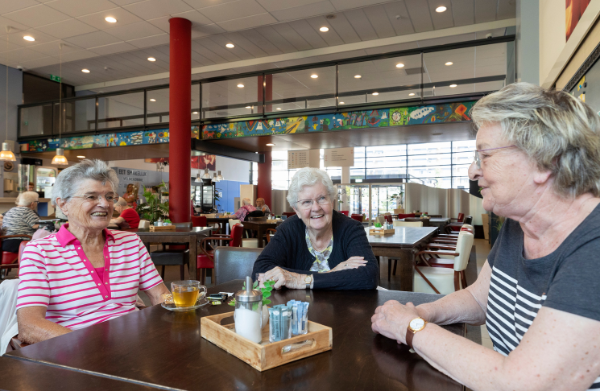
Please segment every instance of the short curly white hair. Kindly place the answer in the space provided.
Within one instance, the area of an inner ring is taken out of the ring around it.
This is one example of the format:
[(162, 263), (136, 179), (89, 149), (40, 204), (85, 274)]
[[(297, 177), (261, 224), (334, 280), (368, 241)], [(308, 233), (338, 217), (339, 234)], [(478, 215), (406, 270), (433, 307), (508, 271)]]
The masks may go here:
[(18, 206), (28, 206), (35, 202), (39, 200), (39, 194), (36, 192), (31, 191), (27, 191), (22, 193), (17, 197), (16, 204)]
[(334, 200), (337, 194), (336, 188), (334, 186), (332, 181), (326, 172), (316, 168), (305, 167), (297, 171), (291, 180), (288, 192), (287, 199), (291, 207), (295, 208), (298, 198), (299, 191), (302, 191), (305, 186), (312, 186), (318, 183), (322, 183), (327, 189), (328, 195), (332, 201)]
[(85, 159), (79, 163), (69, 167), (60, 172), (56, 179), (52, 193), (52, 203), (56, 206), (56, 199), (60, 198), (63, 200), (67, 200), (72, 197), (79, 188), (82, 181), (88, 179), (92, 179), (101, 182), (109, 182), (114, 192), (117, 191), (119, 180), (115, 171), (104, 162), (100, 160), (93, 160)]

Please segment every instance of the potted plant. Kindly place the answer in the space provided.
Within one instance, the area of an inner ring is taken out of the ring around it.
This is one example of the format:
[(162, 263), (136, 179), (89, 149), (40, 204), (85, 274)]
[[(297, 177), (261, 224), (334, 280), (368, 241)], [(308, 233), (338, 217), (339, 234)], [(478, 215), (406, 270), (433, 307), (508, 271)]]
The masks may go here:
[[(146, 203), (137, 205), (136, 211), (142, 220), (143, 219), (148, 220), (153, 225), (159, 218), (164, 219), (169, 217), (169, 202), (160, 203), (160, 194), (153, 194), (150, 190), (150, 188), (143, 186), (143, 194), (146, 199)], [(163, 183), (157, 187), (160, 189), (167, 186)]]

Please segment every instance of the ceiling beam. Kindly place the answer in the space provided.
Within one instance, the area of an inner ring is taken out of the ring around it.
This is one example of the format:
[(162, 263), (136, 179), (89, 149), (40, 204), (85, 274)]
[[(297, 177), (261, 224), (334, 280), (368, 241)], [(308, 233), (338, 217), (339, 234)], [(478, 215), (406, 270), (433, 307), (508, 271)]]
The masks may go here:
[[(516, 18), (502, 20), (437, 30), (360, 42), (329, 47), (263, 57), (252, 59), (192, 68), (192, 74), (198, 74), (267, 64), (309, 58), (318, 56), (335, 54), (405, 43), (471, 33), (488, 30), (511, 27), (516, 25)], [(162, 73), (84, 85), (74, 87), (76, 91), (92, 90), (96, 89), (169, 78), (169, 72)]]

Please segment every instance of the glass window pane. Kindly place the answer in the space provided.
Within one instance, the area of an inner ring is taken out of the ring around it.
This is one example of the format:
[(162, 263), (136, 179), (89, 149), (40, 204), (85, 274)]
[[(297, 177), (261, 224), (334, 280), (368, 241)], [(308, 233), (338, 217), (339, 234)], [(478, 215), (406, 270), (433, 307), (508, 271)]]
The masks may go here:
[(454, 177), (453, 180), (453, 188), (460, 189), (464, 189), (469, 190), (470, 188), (470, 181), (468, 177)]
[(365, 147), (355, 147), (354, 149), (354, 153), (355, 159), (355, 161), (357, 157), (358, 158), (365, 157)]
[[(45, 105), (22, 108), (20, 112), (20, 136), (52, 135), (52, 107), (49, 103)], [(56, 133), (58, 134), (58, 128)]]
[(435, 154), (421, 155), (409, 156), (408, 158), (409, 164), (408, 162), (409, 167), (412, 166), (435, 166), (448, 164), (449, 166), (451, 163), (451, 154)]
[(335, 67), (320, 68), (272, 74), (272, 100), (266, 101), (266, 111), (271, 112), (295, 110), (310, 108), (319, 108), (335, 106)]
[(232, 116), (257, 114), (262, 113), (262, 93), (258, 92), (259, 79), (261, 76), (246, 77), (248, 78), (233, 79), (209, 83), (202, 83), (202, 107), (204, 118), (216, 118)]
[(371, 168), (402, 167), (406, 166), (406, 157), (386, 157), (384, 158), (366, 158), (366, 164), (367, 168)]
[(286, 180), (284, 181), (272, 181), (272, 187), (273, 189), (282, 190), (288, 190), (289, 186), (288, 181)]
[(400, 145), (377, 146), (371, 147), (366, 147), (366, 153), (367, 157), (393, 156), (406, 155), (406, 147), (405, 143)]
[(451, 166), (435, 166), (433, 167), (408, 167), (408, 173), (414, 177), (418, 178), (439, 177), (446, 176), (451, 177)]
[(272, 181), (283, 180), (288, 180), (288, 171), (286, 170), (279, 171), (275, 170), (274, 169), (271, 173), (271, 175)]
[(470, 166), (470, 164), (465, 164), (467, 165), (455, 165), (453, 166), (452, 175), (455, 176), (468, 176), (468, 170)]
[(272, 151), (271, 156), (272, 156), (272, 160), (283, 160), (287, 161), (288, 159), (288, 152), (286, 151)]
[(378, 179), (399, 178), (404, 178), (406, 173), (406, 168), (367, 168), (366, 173), (368, 179)]
[(167, 87), (166, 89), (152, 90), (147, 90), (147, 124), (151, 124), (164, 123), (169, 122), (169, 90)]
[(288, 165), (287, 161), (272, 161), (272, 169), (273, 171), (282, 170), (286, 170), (288, 169)]
[(364, 179), (365, 177), (365, 169), (363, 168), (357, 169), (351, 168), (350, 171), (350, 175), (351, 179)]
[(460, 153), (456, 153), (452, 154), (453, 158), (452, 159), (452, 163), (455, 164), (471, 164), (474, 160), (474, 152), (464, 152)]
[(453, 150), (454, 153), (459, 152), (470, 151), (474, 151), (476, 148), (476, 140), (468, 140), (466, 141), (456, 141), (452, 142), (452, 146)]
[(451, 142), (442, 142), (440, 143), (436, 143), (414, 144), (408, 144), (408, 155), (423, 154), (430, 154), (447, 153), (451, 152)]
[[(106, 97), (102, 97), (98, 98), (98, 129), (114, 128), (128, 126), (143, 125), (144, 121), (143, 117), (144, 101), (143, 103), (144, 95), (143, 91), (135, 93)], [(154, 102), (148, 101), (148, 108), (156, 109), (158, 108), (154, 105), (158, 103), (161, 108), (159, 110), (164, 107), (165, 102), (159, 103), (157, 94), (152, 99), (157, 100)], [(167, 94), (166, 109), (168, 113), (168, 92)], [(161, 99), (165, 99), (163, 94)]]
[(358, 158), (355, 156), (354, 162), (354, 166), (351, 167), (358, 168), (364, 168), (365, 166), (365, 159), (363, 158)]

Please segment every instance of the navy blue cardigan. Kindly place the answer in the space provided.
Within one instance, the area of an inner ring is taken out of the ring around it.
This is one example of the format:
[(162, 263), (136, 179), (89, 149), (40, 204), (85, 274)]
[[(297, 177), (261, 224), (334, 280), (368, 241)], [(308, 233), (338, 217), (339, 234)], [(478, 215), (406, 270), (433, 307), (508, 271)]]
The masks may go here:
[(253, 276), (257, 273), (264, 273), (278, 266), (291, 272), (302, 274), (313, 274), (314, 280), (314, 289), (356, 290), (376, 289), (379, 279), (379, 269), (377, 261), (373, 253), (362, 224), (336, 211), (333, 211), (332, 223), (333, 229), (334, 246), (328, 262), (331, 269), (353, 256), (362, 256), (368, 263), (364, 266), (354, 269), (325, 273), (318, 273), (309, 271), (316, 258), (309, 253), (305, 238), (305, 223), (296, 215), (289, 218), (277, 228), (277, 232), (258, 257), (254, 265)]

